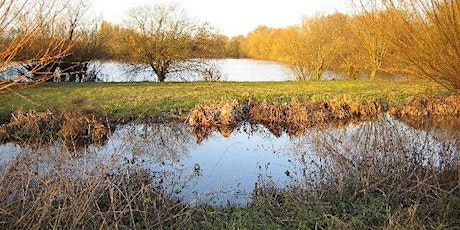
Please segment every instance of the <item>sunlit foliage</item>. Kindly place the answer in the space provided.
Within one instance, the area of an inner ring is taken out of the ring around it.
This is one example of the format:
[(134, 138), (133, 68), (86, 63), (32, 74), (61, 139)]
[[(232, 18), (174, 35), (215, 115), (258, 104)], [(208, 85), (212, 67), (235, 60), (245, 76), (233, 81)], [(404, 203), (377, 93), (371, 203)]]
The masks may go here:
[(252, 58), (276, 60), (284, 62), (290, 65), (296, 73), (299, 80), (319, 80), (326, 71), (333, 71), (349, 79), (367, 78), (373, 80), (380, 74), (389, 74), (394, 76), (424, 78), (429, 78), (453, 90), (460, 88), (460, 2), (453, 0), (354, 0), (355, 14), (346, 15), (338, 13), (330, 15), (318, 15), (304, 19), (302, 24), (284, 28), (271, 28), (264, 26), (260, 26), (246, 36), (243, 42), (243, 52)]

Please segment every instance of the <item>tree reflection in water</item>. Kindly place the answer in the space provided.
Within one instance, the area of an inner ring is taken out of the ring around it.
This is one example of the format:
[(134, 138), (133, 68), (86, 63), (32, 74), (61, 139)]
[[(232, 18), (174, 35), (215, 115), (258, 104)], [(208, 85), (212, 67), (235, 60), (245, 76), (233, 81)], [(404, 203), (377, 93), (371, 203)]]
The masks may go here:
[(396, 196), (404, 193), (415, 186), (433, 184), (455, 188), (455, 180), (444, 176), (448, 174), (458, 177), (459, 156), (458, 145), (460, 136), (451, 134), (443, 136), (426, 130), (414, 129), (388, 115), (383, 115), (381, 119), (377, 121), (359, 123), (342, 129), (334, 128), (319, 130), (312, 130), (292, 140), (292, 153), (303, 166), (305, 186), (319, 193), (334, 191), (340, 194), (345, 189), (354, 191), (355, 195), (364, 194), (370, 191), (378, 191), (388, 196)]
[(168, 161), (173, 162), (179, 162), (182, 158), (188, 154), (189, 150), (194, 144), (194, 138), (188, 129), (188, 126), (177, 122), (170, 122), (168, 123), (134, 124), (129, 124), (120, 126), (110, 139), (107, 145), (110, 148), (108, 152), (125, 153), (123, 154), (131, 153), (133, 157), (141, 157), (148, 158), (149, 161), (158, 162)]
[(107, 173), (115, 178), (117, 173), (142, 170), (151, 175), (153, 185), (162, 189), (167, 194), (180, 194), (180, 198), (192, 200), (197, 196), (211, 192), (217, 197), (239, 196), (238, 189), (246, 196), (253, 190), (255, 182), (266, 182), (285, 188), (286, 184), (318, 193), (350, 191), (357, 195), (374, 192), (394, 197), (411, 191), (413, 187), (425, 185), (427, 190), (441, 187), (449, 189), (458, 185), (460, 132), (458, 128), (459, 120), (450, 122), (455, 128), (448, 126), (440, 126), (438, 122), (417, 123), (401, 122), (388, 115), (384, 115), (378, 120), (338, 126), (334, 125), (303, 129), (246, 123), (241, 127), (217, 127), (200, 130), (190, 130), (187, 125), (175, 122), (165, 123), (133, 124), (120, 125), (112, 135), (104, 146), (92, 146), (84, 150), (79, 154), (67, 153), (64, 146), (57, 141), (54, 146), (40, 147), (21, 147), (11, 144), (0, 146), (0, 163), (5, 167), (21, 158), (25, 165), (15, 166), (17, 175), (27, 173), (39, 176), (47, 171), (57, 175), (73, 175), (69, 178), (78, 179), (79, 175), (83, 176)]

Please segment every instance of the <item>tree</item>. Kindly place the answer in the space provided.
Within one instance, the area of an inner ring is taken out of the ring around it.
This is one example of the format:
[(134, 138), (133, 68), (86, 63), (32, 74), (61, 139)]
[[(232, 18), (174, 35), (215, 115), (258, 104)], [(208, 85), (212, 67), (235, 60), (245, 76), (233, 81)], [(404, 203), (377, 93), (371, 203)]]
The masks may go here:
[(393, 10), (398, 12), (398, 27), (402, 28), (407, 31), (404, 38), (391, 41), (397, 51), (397, 55), (395, 56), (398, 60), (399, 66), (403, 73), (418, 77), (431, 79), (441, 84), (450, 89), (459, 92), (460, 86), (460, 1), (456, 0), (404, 0), (402, 4), (397, 5), (396, 1), (390, 0), (387, 6), (387, 10)]
[(273, 43), (275, 29), (265, 26), (259, 26), (253, 31), (249, 33), (246, 37), (244, 44), (244, 49), (248, 56), (252, 58), (261, 59), (273, 59), (273, 55), (272, 50), (274, 42)]
[[(57, 30), (53, 30), (57, 18), (70, 6), (70, 0), (61, 1), (55, 0), (0, 0), (0, 72), (18, 65), (18, 63), (33, 63), (37, 66), (41, 66), (56, 62), (68, 55), (73, 43), (57, 38)], [(30, 70), (29, 73), (21, 75), (14, 79), (0, 79), (0, 91), (9, 87), (31, 75), (39, 71), (38, 67)], [(40, 81), (44, 79), (36, 79)]]
[(25, 79), (37, 82), (50, 81), (60, 73), (65, 73), (69, 76), (81, 76), (86, 73), (88, 62), (96, 50), (94, 41), (95, 29), (89, 30), (91, 24), (87, 23), (85, 13), (90, 8), (86, 0), (67, 0), (63, 1), (53, 0), (49, 1), (45, 0), (32, 1), (28, 0), (0, 0), (1, 15), (11, 20), (1, 22), (2, 24), (0, 33), (2, 50), (0, 57), (3, 69), (17, 69), (18, 78), (12, 80), (8, 78), (2, 81), (2, 86), (7, 87)]
[(385, 49), (389, 48), (390, 64), (390, 71), (396, 74), (402, 74), (420, 78), (426, 78), (431, 79), (455, 91), (460, 90), (460, 1), (455, 0), (356, 0), (362, 9), (362, 14), (375, 15), (380, 15), (382, 19), (368, 24), (371, 31), (380, 31), (381, 35), (380, 44), (384, 44)]
[(242, 58), (247, 57), (247, 55), (243, 49), (242, 44), (244, 43), (245, 39), (245, 37), (240, 35), (241, 36), (232, 37), (228, 43), (227, 46), (227, 56), (234, 58)]
[(206, 24), (200, 28), (195, 36), (195, 40), (194, 44), (192, 48), (192, 56), (195, 58), (221, 58), (227, 56), (227, 45), (229, 41), (228, 37), (224, 35), (218, 33), (214, 31), (215, 30)]
[(101, 24), (98, 36), (97, 37), (97, 43), (99, 43), (101, 47), (101, 52), (99, 53), (100, 57), (98, 58), (105, 60), (121, 60), (125, 58), (130, 55), (129, 47), (126, 45), (125, 38), (129, 37), (130, 32), (128, 29), (124, 28), (119, 25), (110, 23), (104, 20)]
[(145, 6), (133, 8), (129, 10), (126, 25), (130, 32), (125, 39), (127, 45), (130, 51), (130, 55), (128, 55), (126, 61), (142, 64), (147, 64), (154, 72), (158, 78), (158, 82), (164, 82), (168, 76), (170, 74), (186, 70), (192, 70), (200, 67), (202, 63), (193, 57), (197, 52), (196, 47), (201, 47), (199, 43), (203, 41), (200, 36), (206, 28), (198, 23), (193, 19), (187, 16), (186, 12), (174, 4), (170, 5), (158, 4), (153, 6)]
[(332, 67), (336, 66), (340, 58), (340, 48), (343, 47), (343, 39), (345, 31), (342, 27), (348, 20), (347, 16), (340, 14), (332, 14), (334, 15), (323, 16), (319, 16), (312, 18), (305, 18), (301, 27), (293, 28), (290, 30), (286, 30), (285, 33), (288, 33), (291, 41), (285, 45), (285, 52), (287, 56), (285, 59), (292, 67), (296, 73), (298, 80), (305, 80), (309, 79), (314, 80), (319, 80), (325, 71), (331, 70)]
[(391, 18), (388, 12), (377, 12), (369, 11), (356, 16), (358, 38), (361, 40), (360, 43), (366, 52), (363, 53), (362, 64), (369, 72), (369, 79), (374, 80), (378, 72), (384, 71), (385, 67), (385, 63), (389, 57), (390, 49), (390, 45), (388, 37), (389, 25), (388, 20)]
[(285, 40), (279, 49), (279, 53), (280, 52), (284, 54), (280, 60), (290, 65), (296, 76), (298, 80), (308, 80), (310, 72), (307, 64), (304, 57), (309, 53), (306, 48), (308, 44), (303, 33), (301, 28), (296, 26), (292, 26), (286, 29), (283, 36)]
[[(100, 44), (97, 43), (97, 37), (99, 24), (98, 20), (87, 15), (90, 5), (87, 0), (71, 0), (56, 18), (52, 25), (48, 25), (49, 30), (55, 31), (50, 35), (71, 45), (69, 53), (55, 62), (39, 66), (39, 73), (35, 74), (33, 80), (44, 77), (49, 81), (91, 81), (96, 79), (96, 76), (88, 71), (88, 66), (92, 60), (96, 57)], [(36, 65), (29, 65), (29, 68), (37, 68)]]

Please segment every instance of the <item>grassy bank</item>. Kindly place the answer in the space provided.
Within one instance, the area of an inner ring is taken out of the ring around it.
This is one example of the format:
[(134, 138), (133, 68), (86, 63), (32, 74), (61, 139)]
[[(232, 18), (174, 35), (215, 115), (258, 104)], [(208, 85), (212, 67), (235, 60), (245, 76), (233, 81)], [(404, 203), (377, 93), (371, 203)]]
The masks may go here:
[(226, 82), (160, 83), (83, 83), (79, 84), (71, 83), (46, 83), (31, 87), (18, 86), (14, 88), (14, 92), (3, 92), (0, 96), (0, 119), (3, 123), (8, 120), (12, 112), (19, 109), (43, 111), (47, 109), (66, 109), (70, 103), (77, 103), (85, 108), (96, 109), (101, 109), (108, 112), (110, 117), (127, 119), (132, 118), (139, 118), (151, 116), (160, 116), (170, 112), (188, 111), (198, 104), (207, 103), (230, 99), (242, 99), (253, 98), (261, 101), (266, 100), (270, 102), (286, 102), (294, 98), (303, 101), (318, 99), (354, 101), (369, 100), (380, 100), (392, 105), (399, 105), (405, 103), (412, 97), (418, 95), (432, 95), (444, 97), (449, 94), (447, 90), (431, 82), (409, 81), (323, 81), (309, 82), (258, 82), (246, 83)]

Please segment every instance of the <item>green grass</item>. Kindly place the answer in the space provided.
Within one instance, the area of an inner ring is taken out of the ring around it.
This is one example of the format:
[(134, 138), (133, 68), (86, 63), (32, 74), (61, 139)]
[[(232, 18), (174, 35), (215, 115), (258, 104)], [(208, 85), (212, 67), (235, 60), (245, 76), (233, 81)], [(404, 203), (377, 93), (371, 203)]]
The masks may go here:
[(9, 119), (10, 114), (17, 109), (34, 110), (42, 111), (51, 108), (64, 109), (73, 101), (82, 101), (81, 106), (88, 108), (102, 109), (108, 112), (111, 117), (124, 118), (134, 118), (150, 116), (160, 116), (171, 111), (188, 111), (198, 104), (218, 101), (228, 99), (245, 99), (252, 97), (260, 101), (265, 100), (273, 102), (285, 102), (295, 98), (301, 101), (313, 99), (340, 100), (382, 100), (392, 105), (399, 105), (404, 103), (414, 96), (422, 94), (445, 96), (450, 93), (435, 83), (424, 81), (310, 81), (303, 82), (294, 81), (290, 82), (214, 82), (170, 83), (71, 83), (46, 83), (23, 89), (20, 85), (13, 88), (14, 92), (8, 91), (0, 92), (0, 120), (4, 121)]

